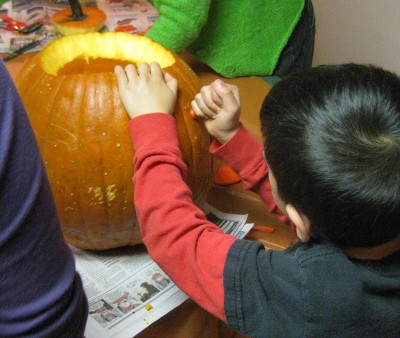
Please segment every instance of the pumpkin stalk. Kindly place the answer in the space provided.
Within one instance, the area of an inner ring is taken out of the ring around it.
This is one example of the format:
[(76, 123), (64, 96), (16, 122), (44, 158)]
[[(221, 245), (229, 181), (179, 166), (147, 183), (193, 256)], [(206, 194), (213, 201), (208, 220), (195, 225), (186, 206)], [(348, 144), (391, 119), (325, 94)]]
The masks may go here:
[(88, 16), (83, 13), (82, 7), (79, 1), (80, 0), (68, 0), (68, 2), (71, 8), (72, 12), (72, 13), (71, 17), (73, 21), (82, 21)]

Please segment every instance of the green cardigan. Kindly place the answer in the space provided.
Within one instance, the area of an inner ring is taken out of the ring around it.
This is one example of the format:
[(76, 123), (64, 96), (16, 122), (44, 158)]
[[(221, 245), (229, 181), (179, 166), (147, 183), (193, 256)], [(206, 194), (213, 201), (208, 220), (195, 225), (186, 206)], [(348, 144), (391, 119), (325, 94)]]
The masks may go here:
[(186, 50), (220, 74), (228, 78), (253, 75), (263, 76), (272, 74), (282, 51), (291, 35), (301, 15), (305, 0), (170, 0), (153, 0), (152, 3), (157, 10), (159, 15), (152, 28), (147, 32), (146, 36), (176, 52)]

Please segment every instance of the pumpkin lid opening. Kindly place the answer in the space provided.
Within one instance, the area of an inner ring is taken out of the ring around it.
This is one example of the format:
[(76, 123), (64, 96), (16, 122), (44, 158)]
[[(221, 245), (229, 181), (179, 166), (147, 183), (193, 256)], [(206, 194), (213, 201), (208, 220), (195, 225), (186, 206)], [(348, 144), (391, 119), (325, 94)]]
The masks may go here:
[(75, 60), (81, 60), (100, 59), (115, 60), (115, 63), (125, 64), (130, 63), (138, 64), (141, 62), (158, 62), (163, 69), (172, 66), (176, 60), (172, 52), (148, 38), (143, 36), (120, 32), (106, 32), (104, 33), (93, 32), (66, 36), (53, 41), (43, 49), (41, 57), (41, 65), (44, 71), (51, 75), (57, 75), (60, 70)]

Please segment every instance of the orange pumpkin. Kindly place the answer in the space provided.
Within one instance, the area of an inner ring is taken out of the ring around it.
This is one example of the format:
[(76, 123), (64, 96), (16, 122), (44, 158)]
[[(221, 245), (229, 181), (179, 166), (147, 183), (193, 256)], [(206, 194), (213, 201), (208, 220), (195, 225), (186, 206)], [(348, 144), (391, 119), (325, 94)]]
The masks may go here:
[(195, 202), (200, 205), (204, 202), (212, 181), (212, 159), (208, 152), (209, 137), (202, 125), (192, 119), (189, 114), (191, 101), (200, 88), (200, 80), (180, 57), (145, 37), (126, 33), (107, 32), (103, 33), (90, 33), (66, 36), (54, 41), (25, 64), (16, 81), (19, 91), (29, 115), (45, 164), (55, 198), (65, 238), (70, 244), (82, 248), (98, 250), (136, 244), (142, 242), (135, 215), (132, 178), (134, 171), (132, 159), (134, 154), (128, 130), (129, 118), (120, 100), (116, 80), (113, 69), (116, 64), (147, 62), (159, 62), (163, 69), (179, 80), (179, 94), (175, 114), (182, 153), (189, 170), (187, 181), (193, 192)]
[(100, 30), (103, 28), (106, 17), (105, 12), (99, 9), (92, 7), (82, 7), (78, 0), (68, 0), (70, 8), (60, 10), (56, 12), (53, 16), (53, 22), (56, 27), (61, 34), (65, 35), (80, 34), (90, 32), (95, 32)]

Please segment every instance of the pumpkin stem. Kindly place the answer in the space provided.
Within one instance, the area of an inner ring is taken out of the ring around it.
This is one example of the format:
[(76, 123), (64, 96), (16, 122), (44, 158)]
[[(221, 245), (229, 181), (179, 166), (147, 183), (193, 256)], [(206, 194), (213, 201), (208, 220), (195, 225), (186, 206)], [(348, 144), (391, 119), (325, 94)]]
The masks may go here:
[(79, 0), (68, 0), (70, 6), (72, 10), (72, 20), (75, 21), (82, 21), (88, 16), (83, 13), (81, 4), (80, 4)]

